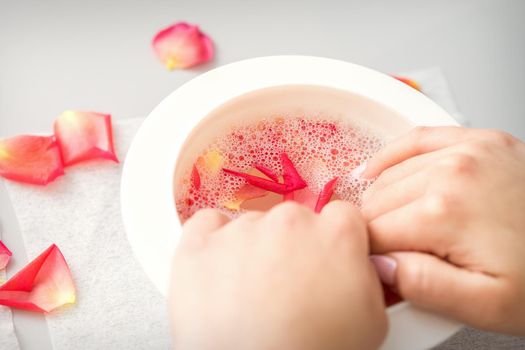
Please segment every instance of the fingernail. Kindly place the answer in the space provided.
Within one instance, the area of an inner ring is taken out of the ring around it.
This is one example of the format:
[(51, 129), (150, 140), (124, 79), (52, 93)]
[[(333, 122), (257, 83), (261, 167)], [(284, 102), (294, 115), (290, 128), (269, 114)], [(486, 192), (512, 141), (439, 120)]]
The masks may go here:
[(370, 260), (373, 264), (379, 276), (381, 281), (386, 285), (393, 286), (395, 282), (395, 277), (397, 266), (396, 260), (390, 257), (383, 255), (370, 255)]
[(367, 166), (367, 162), (366, 161), (364, 162), (352, 170), (350, 174), (353, 178), (358, 179), (360, 179), (362, 175), (365, 171)]

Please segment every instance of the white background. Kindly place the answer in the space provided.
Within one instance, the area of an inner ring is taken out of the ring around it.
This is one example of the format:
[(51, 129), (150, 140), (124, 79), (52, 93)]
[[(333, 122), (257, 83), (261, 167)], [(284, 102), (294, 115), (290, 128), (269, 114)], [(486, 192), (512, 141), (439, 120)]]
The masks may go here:
[[(52, 121), (65, 109), (91, 110), (110, 113), (116, 118), (127, 118), (147, 115), (159, 101), (182, 83), (209, 68), (249, 57), (279, 54), (302, 54), (332, 57), (357, 63), (388, 73), (440, 66), (447, 77), (459, 109), (470, 122), (471, 126), (500, 128), (525, 140), (525, 1), (456, 1), (284, 1), (269, 0), (259, 1), (160, 1), (14, 1), (0, 0), (0, 137), (35, 131), (51, 131)], [(168, 72), (157, 61), (150, 47), (151, 38), (158, 30), (180, 20), (196, 23), (215, 40), (218, 55), (213, 63), (195, 70)], [(16, 312), (17, 333), (24, 349), (51, 349), (43, 317)], [(0, 185), (0, 217), (6, 244), (13, 248), (16, 258), (10, 270), (15, 271), (25, 264), (24, 251), (4, 188)]]

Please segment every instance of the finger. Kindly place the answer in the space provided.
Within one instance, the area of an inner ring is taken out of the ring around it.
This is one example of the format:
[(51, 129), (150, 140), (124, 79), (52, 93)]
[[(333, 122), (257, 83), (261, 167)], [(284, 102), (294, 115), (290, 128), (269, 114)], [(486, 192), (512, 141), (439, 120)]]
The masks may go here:
[(265, 213), (261, 211), (255, 211), (250, 210), (242, 214), (238, 217), (228, 223), (229, 229), (224, 229), (221, 236), (227, 241), (231, 238), (235, 239), (239, 236), (247, 238), (256, 232), (253, 228), (257, 221), (264, 217)]
[[(486, 306), (494, 303), (491, 297), (499, 294), (498, 290), (502, 286), (495, 277), (478, 272), (474, 272), (451, 264), (435, 256), (417, 252), (399, 252), (388, 255), (385, 260), (394, 260), (383, 264), (378, 269), (386, 269), (391, 271), (379, 271), (379, 276), (385, 279), (385, 275), (393, 275), (393, 278), (382, 280), (385, 284), (393, 281), (394, 286), (403, 298), (414, 304), (429, 310), (450, 316), (468, 324), (480, 327), (486, 326), (487, 319), (493, 317), (493, 314), (488, 312)], [(373, 263), (378, 266), (377, 257)]]
[(430, 169), (421, 171), (417, 173), (402, 179), (370, 193), (364, 198), (361, 212), (367, 221), (371, 221), (382, 215), (406, 205), (416, 200), (424, 195), (427, 190), (429, 182), (433, 180), (429, 174), (434, 169)]
[(335, 237), (340, 237), (348, 242), (349, 247), (355, 252), (359, 252), (367, 256), (369, 251), (368, 238), (365, 221), (360, 212), (357, 208), (348, 202), (337, 200), (329, 203), (324, 207), (320, 214), (320, 219), (322, 220), (322, 224), (326, 229), (320, 232), (321, 235)]
[(183, 226), (183, 233), (180, 241), (186, 241), (190, 239), (199, 237), (199, 240), (203, 238), (208, 234), (217, 230), (229, 222), (231, 221), (227, 216), (215, 209), (203, 209), (196, 212)]
[(251, 210), (244, 213), (235, 220), (237, 221), (241, 221), (252, 222), (257, 220), (264, 216), (264, 212), (261, 211)]
[(430, 152), (447, 147), (468, 139), (472, 138), (477, 130), (463, 128), (461, 127), (417, 127), (406, 135), (395, 140), (380, 151), (367, 163), (367, 168), (361, 176), (365, 178), (372, 178), (377, 176), (386, 169), (407, 159), (418, 155)]
[(416, 156), (403, 161), (383, 171), (367, 190), (363, 195), (363, 201), (371, 197), (375, 192), (380, 190), (393, 183), (400, 181), (405, 178), (433, 165), (441, 158), (445, 156), (450, 151), (441, 150)]
[(291, 228), (298, 228), (311, 225), (315, 215), (310, 209), (296, 202), (290, 201), (286, 201), (273, 207), (264, 215), (264, 219), (271, 223), (276, 229), (272, 232), (277, 233), (282, 227), (291, 233), (302, 231), (299, 229), (288, 230)]
[(449, 248), (459, 238), (454, 234), (457, 218), (449, 210), (448, 203), (440, 197), (426, 196), (376, 218), (368, 223), (368, 227), (372, 253), (379, 254), (395, 251), (412, 250), (431, 252), (442, 257), (446, 256)]

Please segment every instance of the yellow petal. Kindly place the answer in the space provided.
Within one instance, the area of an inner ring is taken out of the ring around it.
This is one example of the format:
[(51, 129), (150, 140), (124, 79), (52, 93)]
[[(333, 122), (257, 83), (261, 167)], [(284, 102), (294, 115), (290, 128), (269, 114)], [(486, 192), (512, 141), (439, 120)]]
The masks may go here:
[(224, 159), (222, 155), (218, 150), (213, 149), (208, 151), (201, 157), (199, 157), (198, 162), (200, 166), (207, 170), (210, 174), (217, 174), (222, 168), (224, 163)]

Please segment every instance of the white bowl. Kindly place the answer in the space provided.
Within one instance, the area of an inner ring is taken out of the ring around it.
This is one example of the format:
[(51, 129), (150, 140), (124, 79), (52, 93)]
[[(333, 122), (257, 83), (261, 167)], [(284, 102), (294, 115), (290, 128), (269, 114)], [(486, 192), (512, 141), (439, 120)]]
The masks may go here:
[[(314, 85), (341, 89), (354, 95), (366, 105), (375, 104), (388, 108), (405, 119), (408, 124), (433, 126), (444, 125), (457, 125), (456, 121), (427, 97), (402, 83), (386, 75), (355, 64), (324, 58), (300, 56), (275, 56), (245, 60), (220, 67), (199, 76), (175, 90), (154, 109), (143, 123), (133, 141), (125, 161), (121, 185), (121, 199), (123, 220), (130, 244), (136, 256), (146, 273), (162, 294), (167, 294), (172, 253), (182, 230), (173, 200), (173, 176), (177, 159), (185, 141), (197, 124), (212, 111), (233, 98), (258, 89), (286, 85)], [(391, 329), (381, 349), (421, 349), (430, 347), (445, 339), (459, 329), (460, 324), (419, 309), (404, 301), (387, 309)]]

